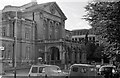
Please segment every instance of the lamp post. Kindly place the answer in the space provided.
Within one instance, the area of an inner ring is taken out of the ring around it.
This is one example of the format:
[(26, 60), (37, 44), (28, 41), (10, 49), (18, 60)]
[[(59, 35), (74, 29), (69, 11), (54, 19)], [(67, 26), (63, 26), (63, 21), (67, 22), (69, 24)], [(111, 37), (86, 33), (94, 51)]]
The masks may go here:
[(16, 59), (17, 47), (17, 25), (18, 15), (18, 11), (15, 11), (15, 24), (14, 29), (15, 33), (14, 31), (15, 44), (14, 49), (14, 54), (13, 52), (14, 56), (13, 58), (14, 60), (14, 78), (16, 78)]
[[(24, 12), (23, 9), (19, 9), (21, 10), (16, 10), (15, 13), (15, 21), (14, 32), (15, 30), (14, 35), (15, 42), (14, 49), (14, 54), (13, 52), (14, 56), (13, 54), (14, 58), (13, 56), (14, 62), (14, 78), (16, 78), (16, 71), (17, 61), (16, 57), (17, 51), (17, 30), (18, 32), (17, 28), (18, 16), (18, 12)], [(24, 20), (23, 18), (22, 20)]]

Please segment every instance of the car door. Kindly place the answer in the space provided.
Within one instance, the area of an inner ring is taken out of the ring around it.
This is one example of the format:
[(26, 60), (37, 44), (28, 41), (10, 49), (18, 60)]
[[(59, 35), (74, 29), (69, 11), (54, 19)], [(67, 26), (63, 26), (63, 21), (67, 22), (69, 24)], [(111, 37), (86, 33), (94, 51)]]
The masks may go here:
[(30, 76), (37, 76), (38, 72), (38, 67), (36, 66), (37, 67), (32, 67), (31, 69)]
[(48, 66), (46, 69), (47, 76), (50, 78), (57, 78), (58, 76), (58, 72), (56, 67), (52, 66)]
[(40, 67), (39, 66), (37, 75), (39, 78), (43, 78), (45, 75), (45, 67)]

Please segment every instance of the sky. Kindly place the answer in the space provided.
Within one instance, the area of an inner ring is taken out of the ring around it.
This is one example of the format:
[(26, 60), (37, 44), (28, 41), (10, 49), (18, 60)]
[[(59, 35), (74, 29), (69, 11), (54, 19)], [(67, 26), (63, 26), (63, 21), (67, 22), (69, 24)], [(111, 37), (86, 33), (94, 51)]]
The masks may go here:
[[(85, 10), (84, 8), (86, 5), (90, 0), (35, 0), (39, 3), (38, 4), (49, 2), (54, 2), (52, 1), (56, 2), (63, 12), (67, 18), (67, 20), (65, 22), (65, 29), (70, 30), (83, 29), (87, 29), (91, 28), (91, 27), (88, 22), (81, 18), (83, 18), (83, 15), (85, 15)], [(36, 1), (34, 0), (2, 0), (0, 3), (0, 9), (1, 11), (4, 7), (4, 6), (8, 5), (17, 6), (21, 6), (28, 3), (32, 1)]]

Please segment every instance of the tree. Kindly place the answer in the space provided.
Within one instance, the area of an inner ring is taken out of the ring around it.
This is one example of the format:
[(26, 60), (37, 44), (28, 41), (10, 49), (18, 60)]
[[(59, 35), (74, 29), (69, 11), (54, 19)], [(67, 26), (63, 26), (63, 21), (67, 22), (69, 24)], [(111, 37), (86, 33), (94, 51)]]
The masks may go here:
[(85, 16), (86, 21), (88, 21), (90, 25), (91, 25), (95, 32), (95, 35), (97, 35), (98, 39), (103, 42), (103, 43), (105, 46), (104, 52), (107, 54), (112, 55), (116, 54), (117, 51), (120, 51), (120, 1), (118, 2), (95, 2), (87, 3), (89, 4), (85, 7), (87, 14)]
[(89, 41), (89, 43), (88, 41), (86, 45), (85, 48), (86, 46), (87, 58), (90, 62), (91, 60), (94, 61), (94, 54), (96, 47), (94, 43)]
[(104, 46), (102, 45), (98, 46), (97, 45), (94, 53), (94, 57), (96, 58), (100, 58), (98, 59), (104, 58), (102, 57), (103, 53), (102, 53), (104, 49)]

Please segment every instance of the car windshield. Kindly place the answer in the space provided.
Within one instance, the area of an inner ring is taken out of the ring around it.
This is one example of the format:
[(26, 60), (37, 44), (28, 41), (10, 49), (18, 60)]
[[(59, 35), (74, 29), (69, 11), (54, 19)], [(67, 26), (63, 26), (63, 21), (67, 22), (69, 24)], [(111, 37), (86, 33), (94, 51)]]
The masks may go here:
[(112, 67), (104, 67), (100, 69), (102, 70), (100, 71), (106, 71), (110, 72), (115, 69)]

